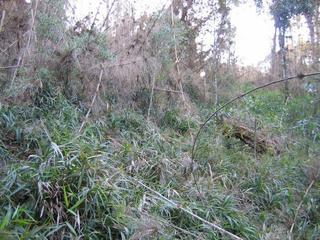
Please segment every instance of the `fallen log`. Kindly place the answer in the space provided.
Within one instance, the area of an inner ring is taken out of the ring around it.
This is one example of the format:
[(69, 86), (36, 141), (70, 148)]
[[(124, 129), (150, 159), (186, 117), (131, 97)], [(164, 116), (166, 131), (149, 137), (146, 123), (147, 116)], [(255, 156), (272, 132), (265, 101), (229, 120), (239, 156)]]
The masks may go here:
[(239, 139), (244, 143), (256, 150), (256, 152), (261, 154), (269, 152), (276, 155), (281, 152), (281, 148), (280, 141), (276, 138), (268, 138), (264, 132), (253, 129), (249, 127), (244, 123), (233, 119), (227, 118), (222, 118), (219, 122), (221, 127), (224, 135), (228, 137), (233, 137)]

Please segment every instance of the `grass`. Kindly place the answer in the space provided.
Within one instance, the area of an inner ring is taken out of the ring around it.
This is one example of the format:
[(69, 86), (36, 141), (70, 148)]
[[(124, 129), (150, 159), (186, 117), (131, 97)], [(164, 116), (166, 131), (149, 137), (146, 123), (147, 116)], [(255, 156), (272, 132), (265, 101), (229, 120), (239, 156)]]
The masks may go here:
[[(297, 214), (293, 235), (295, 239), (317, 239), (320, 235), (320, 223), (319, 206), (320, 198), (318, 168), (319, 145), (316, 118), (308, 114), (313, 110), (306, 108), (303, 113), (297, 112), (295, 107), (308, 99), (296, 98), (286, 106), (281, 106), (278, 91), (260, 94), (226, 110), (225, 114), (242, 117), (253, 116), (260, 120), (261, 125), (274, 134), (291, 137), (282, 153), (278, 156), (267, 154), (255, 157), (252, 150), (236, 139), (225, 138), (212, 122), (201, 135), (196, 154), (196, 169), (190, 169), (191, 136), (197, 129), (194, 119), (185, 120), (175, 109), (167, 111), (158, 124), (146, 121), (144, 116), (129, 109), (109, 113), (103, 117), (86, 125), (82, 133), (78, 133), (85, 111), (70, 103), (60, 95), (41, 91), (32, 105), (4, 107), (0, 108), (0, 151), (1, 155), (0, 198), (0, 239), (196, 239), (225, 239), (222, 235), (138, 184), (137, 180), (203, 218), (245, 239), (283, 239), (287, 237), (299, 204), (302, 200), (301, 208)], [(294, 125), (302, 119), (309, 119), (312, 125), (301, 128)], [(204, 118), (212, 110), (206, 107), (199, 111)], [(315, 183), (307, 195), (303, 197), (308, 186), (313, 179)], [(302, 151), (301, 143), (308, 144), (308, 151)], [(241, 110), (247, 113), (241, 116)], [(193, 177), (197, 179), (196, 186)]]

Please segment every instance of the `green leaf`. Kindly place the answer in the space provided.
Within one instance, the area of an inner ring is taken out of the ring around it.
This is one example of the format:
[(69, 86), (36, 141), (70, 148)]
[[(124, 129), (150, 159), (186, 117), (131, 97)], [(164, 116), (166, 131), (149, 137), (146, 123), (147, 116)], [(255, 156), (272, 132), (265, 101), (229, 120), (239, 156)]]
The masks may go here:
[(67, 187), (63, 186), (63, 191), (64, 201), (67, 208), (69, 208), (69, 204), (70, 206), (67, 195), (66, 188)]
[(76, 204), (71, 207), (70, 210), (73, 210), (77, 208), (85, 199), (85, 197), (82, 198), (76, 202)]
[(77, 235), (76, 231), (71, 225), (71, 223), (70, 225), (67, 221), (66, 224), (74, 236), (75, 236)]
[(0, 226), (0, 230), (3, 230), (10, 222), (11, 217), (12, 213), (12, 210), (10, 206), (9, 207), (9, 208), (7, 212), (5, 217), (4, 218), (1, 222)]

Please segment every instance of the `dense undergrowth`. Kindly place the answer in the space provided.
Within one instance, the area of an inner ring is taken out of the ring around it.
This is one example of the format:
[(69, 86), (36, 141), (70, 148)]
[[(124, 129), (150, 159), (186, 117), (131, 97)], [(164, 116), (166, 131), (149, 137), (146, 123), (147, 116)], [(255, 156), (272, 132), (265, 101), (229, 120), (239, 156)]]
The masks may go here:
[[(264, 90), (244, 98), (221, 112), (218, 118), (207, 125), (197, 142), (194, 162), (191, 158), (194, 138), (200, 126), (215, 109), (215, 103), (223, 104), (240, 90), (252, 89), (251, 81), (257, 75), (253, 83), (270, 81), (282, 71), (263, 74), (256, 69), (241, 70), (237, 63), (233, 45), (235, 33), (229, 18), (232, 1), (194, 1), (174, 1), (160, 11), (137, 17), (133, 1), (104, 1), (108, 4), (75, 23), (69, 15), (74, 11), (67, 0), (43, 1), (1, 1), (0, 46), (0, 157), (0, 239), (228, 239), (231, 235), (224, 235), (213, 226), (217, 226), (243, 239), (320, 239), (320, 190), (319, 179), (320, 145), (319, 86), (311, 79), (305, 87), (299, 82), (289, 86), (292, 96), (285, 104), (282, 88)], [(224, 118), (229, 118), (265, 135), (267, 139), (273, 139), (279, 151), (260, 153), (231, 135), (226, 134), (220, 124)], [(211, 50), (199, 52), (197, 39), (213, 20), (209, 33), (216, 37)], [(306, 73), (310, 70), (307, 50), (299, 60), (300, 68)], [(108, 14), (101, 26), (96, 17), (107, 10)], [(198, 8), (212, 10), (197, 17)]]
[[(1, 106), (0, 145), (1, 158), (0, 203), (0, 239), (225, 239), (222, 235), (144, 187), (145, 185), (203, 218), (218, 225), (244, 239), (286, 239), (293, 223), (293, 235), (295, 239), (318, 239), (320, 235), (319, 136), (319, 115), (312, 115), (313, 109), (304, 108), (299, 112), (296, 108), (311, 101), (307, 95), (294, 98), (284, 105), (282, 96), (278, 91), (272, 90), (246, 98), (238, 105), (225, 110), (224, 114), (239, 118), (256, 118), (260, 127), (282, 139), (282, 151), (278, 156), (271, 153), (254, 155), (253, 150), (235, 138), (225, 138), (213, 122), (201, 136), (197, 148), (194, 169), (191, 163), (190, 154), (193, 137), (198, 128), (198, 116), (183, 119), (175, 109), (165, 112), (156, 123), (146, 120), (145, 116), (129, 109), (110, 112), (97, 120), (89, 122), (80, 133), (79, 129), (85, 114), (84, 110), (70, 103), (62, 96), (41, 92), (35, 96), (33, 104), (26, 106)], [(208, 107), (199, 105), (199, 115), (205, 117), (213, 110)]]

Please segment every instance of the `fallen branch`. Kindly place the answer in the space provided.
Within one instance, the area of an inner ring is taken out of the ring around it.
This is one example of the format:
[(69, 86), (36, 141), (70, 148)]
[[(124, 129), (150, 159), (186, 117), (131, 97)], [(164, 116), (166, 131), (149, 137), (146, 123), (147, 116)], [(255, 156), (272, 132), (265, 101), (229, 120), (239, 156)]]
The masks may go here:
[(288, 81), (295, 79), (304, 79), (302, 78), (313, 76), (320, 75), (320, 72), (315, 72), (309, 74), (303, 75), (305, 74), (300, 74), (283, 79), (282, 79), (265, 84), (248, 91), (238, 96), (233, 98), (224, 104), (220, 107), (208, 117), (199, 129), (193, 142), (191, 155), (192, 165), (194, 165), (195, 153), (196, 148), (196, 144), (201, 132), (208, 123), (211, 120), (215, 117), (216, 117), (219, 112), (226, 107), (230, 105), (240, 99), (250, 94), (259, 90), (267, 87), (273, 85)]
[(0, 32), (2, 32), (3, 24), (4, 26), (4, 21), (6, 13), (6, 12), (4, 9), (2, 12), (2, 15), (0, 23)]
[(293, 231), (297, 217), (301, 207), (302, 207), (303, 202), (305, 198), (308, 194), (311, 188), (315, 182), (315, 180), (312, 180), (310, 184), (306, 190), (303, 197), (296, 210), (295, 213), (294, 219), (290, 229), (289, 236), (289, 240), (293, 239), (292, 236)]
[(0, 67), (0, 69), (10, 69), (20, 67), (17, 65), (11, 65), (13, 66), (8, 66)]
[(158, 192), (149, 187), (140, 181), (138, 180), (132, 179), (140, 185), (156, 195), (166, 202), (171, 204), (171, 205), (177, 209), (179, 209), (184, 212), (199, 220), (205, 224), (218, 231), (222, 234), (229, 237), (230, 239), (237, 240), (241, 240), (243, 239), (230, 232), (224, 229), (217, 225), (206, 220), (192, 212), (192, 211), (185, 208), (171, 200), (167, 198)]
[(263, 153), (270, 152), (278, 155), (281, 151), (281, 145), (277, 138), (268, 138), (266, 134), (262, 132), (258, 132), (256, 128), (252, 129), (244, 123), (238, 121), (230, 118), (222, 118), (222, 120), (219, 124), (221, 127), (224, 135), (228, 137), (233, 137), (239, 139), (243, 142), (249, 146), (254, 149), (255, 154), (258, 153)]

